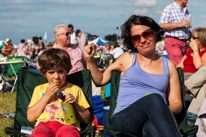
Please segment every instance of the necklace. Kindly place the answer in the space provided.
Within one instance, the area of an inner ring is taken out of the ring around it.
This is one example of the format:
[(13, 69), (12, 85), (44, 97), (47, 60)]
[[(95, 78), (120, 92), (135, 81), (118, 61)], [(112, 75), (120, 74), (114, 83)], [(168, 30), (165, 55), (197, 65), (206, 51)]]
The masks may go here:
[(150, 65), (152, 63), (150, 62), (147, 64), (144, 63), (144, 61), (142, 61), (142, 65), (144, 68)]
[(142, 58), (143, 57), (139, 56), (142, 62), (142, 67), (144, 68), (150, 65), (151, 65), (151, 62), (153, 61), (151, 61), (147, 64), (146, 65)]

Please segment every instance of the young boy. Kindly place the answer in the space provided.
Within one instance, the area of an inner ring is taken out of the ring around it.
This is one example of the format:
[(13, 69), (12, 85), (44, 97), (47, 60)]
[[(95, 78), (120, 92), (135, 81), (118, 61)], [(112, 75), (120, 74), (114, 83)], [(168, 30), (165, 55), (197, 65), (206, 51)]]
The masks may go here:
[[(31, 101), (28, 107), (27, 113), (27, 117), (28, 121), (32, 122), (36, 120), (35, 127), (30, 137), (38, 136), (39, 137), (47, 137), (47, 136), (51, 137), (55, 136), (70, 137), (80, 137), (80, 121), (86, 124), (90, 121), (90, 113), (88, 109), (90, 106), (87, 101), (84, 95), (82, 90), (77, 86), (67, 82), (66, 77), (72, 67), (71, 64), (70, 58), (67, 52), (61, 49), (50, 49), (44, 52), (38, 57), (38, 62), (40, 66), (40, 70), (42, 75), (48, 79), (48, 83), (43, 84), (36, 87), (33, 94)], [(70, 118), (67, 113), (71, 110), (69, 107), (65, 107), (65, 106), (61, 104), (72, 104), (74, 111), (76, 119), (73, 119), (74, 122), (69, 121)], [(56, 95), (63, 92), (65, 93), (65, 99), (58, 98)]]

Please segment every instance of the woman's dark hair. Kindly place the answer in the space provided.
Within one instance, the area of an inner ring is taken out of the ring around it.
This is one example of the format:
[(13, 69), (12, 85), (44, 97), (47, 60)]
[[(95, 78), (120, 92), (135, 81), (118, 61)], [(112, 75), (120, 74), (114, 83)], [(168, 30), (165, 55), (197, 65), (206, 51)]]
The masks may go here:
[(164, 32), (160, 27), (152, 18), (145, 16), (136, 15), (132, 15), (121, 27), (122, 34), (121, 35), (122, 40), (123, 38), (123, 43), (127, 48), (132, 50), (133, 51), (137, 52), (137, 50), (138, 49), (134, 48), (134, 44), (132, 40), (131, 33), (131, 29), (132, 25), (144, 25), (150, 27), (151, 30), (152, 28), (153, 34), (154, 34), (156, 38), (156, 42), (160, 41), (163, 38), (161, 37)]

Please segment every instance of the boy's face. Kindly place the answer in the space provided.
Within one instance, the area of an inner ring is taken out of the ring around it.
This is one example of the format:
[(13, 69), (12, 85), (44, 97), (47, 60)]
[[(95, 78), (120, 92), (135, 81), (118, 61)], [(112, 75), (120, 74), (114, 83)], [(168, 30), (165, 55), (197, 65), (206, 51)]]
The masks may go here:
[(56, 67), (56, 68), (51, 69), (46, 72), (45, 76), (47, 79), (49, 83), (55, 83), (60, 87), (62, 87), (64, 85), (66, 78), (66, 77), (68, 73), (64, 68), (60, 67)]

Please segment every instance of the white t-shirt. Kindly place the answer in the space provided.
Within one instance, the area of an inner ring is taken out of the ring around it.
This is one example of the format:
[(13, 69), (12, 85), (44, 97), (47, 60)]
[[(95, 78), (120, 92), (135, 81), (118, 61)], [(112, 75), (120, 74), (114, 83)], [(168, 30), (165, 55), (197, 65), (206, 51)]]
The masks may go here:
[(117, 47), (111, 51), (110, 50), (110, 54), (112, 54), (115, 59), (117, 58), (124, 53), (123, 49), (119, 47)]
[(73, 32), (70, 37), (70, 43), (72, 44), (74, 44), (78, 45), (77, 40), (75, 33), (76, 32)]

